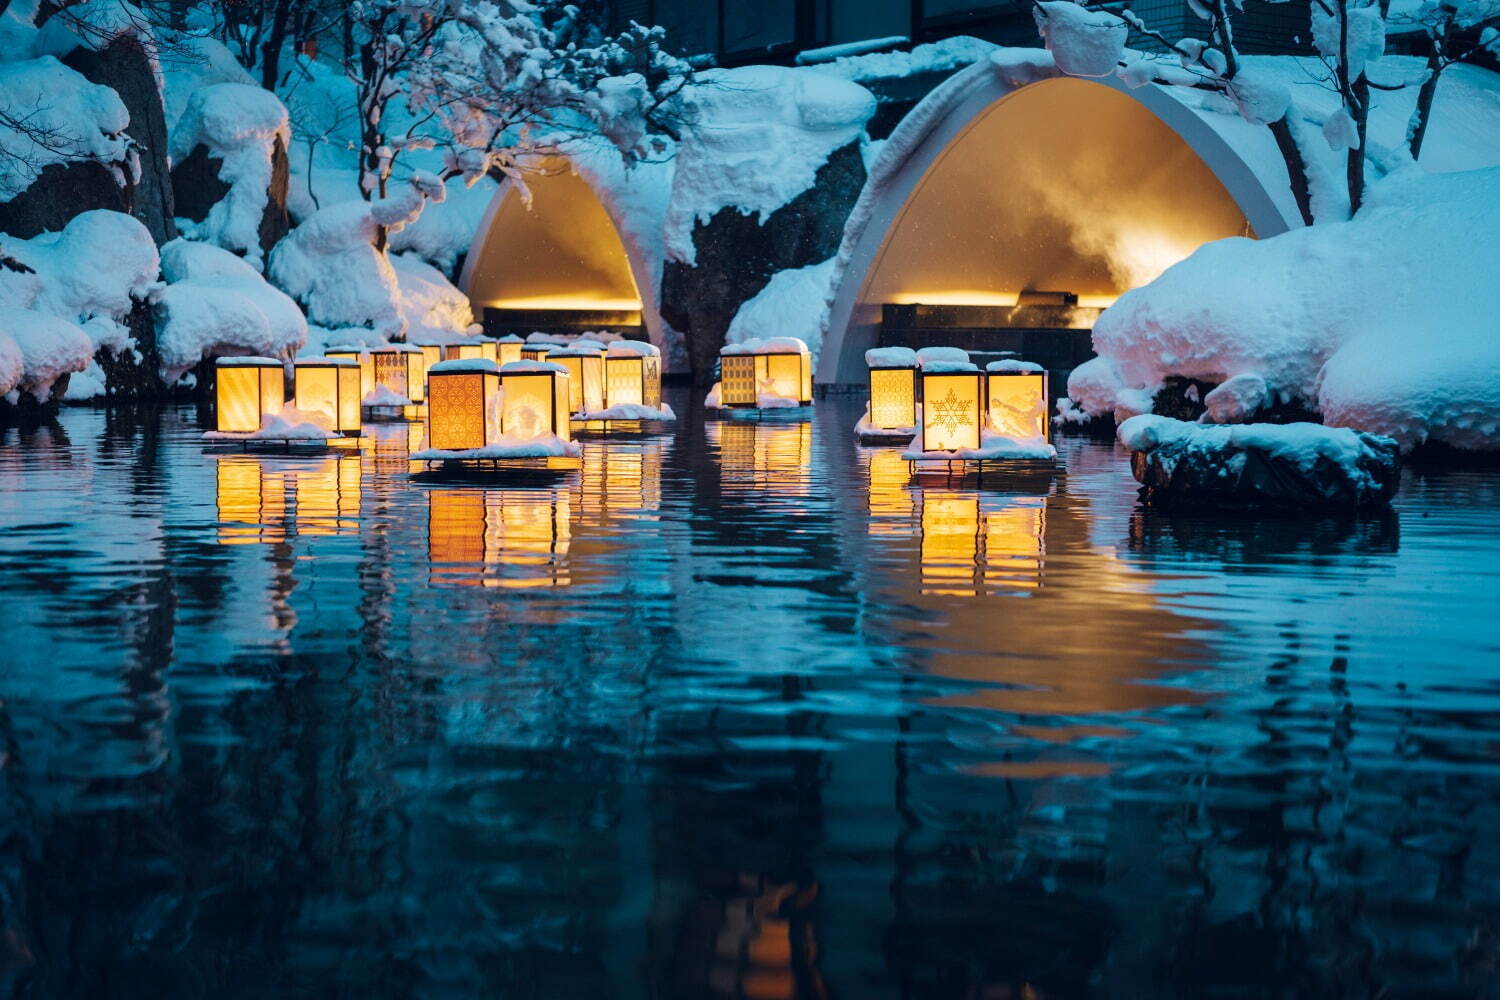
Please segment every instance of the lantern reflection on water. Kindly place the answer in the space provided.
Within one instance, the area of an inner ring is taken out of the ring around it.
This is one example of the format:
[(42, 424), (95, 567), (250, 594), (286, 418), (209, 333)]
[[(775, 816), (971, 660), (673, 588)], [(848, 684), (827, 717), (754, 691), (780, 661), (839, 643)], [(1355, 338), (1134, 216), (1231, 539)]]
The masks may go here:
[(569, 412), (575, 414), (603, 410), (605, 403), (605, 346), (597, 341), (581, 339), (572, 344), (555, 350), (548, 355), (547, 360), (564, 368), (569, 374)]
[(972, 491), (943, 491), (924, 489), (922, 495), (920, 562), (924, 595), (973, 596), (1009, 589), (1031, 590), (1039, 586), (1042, 563), (1045, 497), (997, 497)]
[(558, 587), (571, 584), (567, 559), (570, 542), (570, 498), (565, 490), (444, 490), (429, 492), (429, 558), (433, 583), (506, 588)]
[(1049, 431), (1048, 408), (1048, 374), (1037, 364), (1006, 360), (989, 363), (986, 373), (988, 418), (992, 429), (998, 434), (1013, 439), (1046, 439)]
[(359, 364), (361, 376), (360, 393), (361, 399), (369, 395), (376, 385), (375, 365), (368, 349), (357, 345), (346, 345), (330, 348), (324, 352), (326, 357), (338, 359), (353, 360)]
[(362, 494), (362, 467), (359, 455), (331, 458), (312, 464), (272, 464), (256, 456), (234, 455), (220, 457), (216, 469), (216, 496), (219, 544), (227, 545), (276, 542), (287, 538), (289, 523), (298, 535), (357, 534)]
[(869, 535), (909, 535), (912, 531), (912, 521), (915, 510), (913, 491), (909, 488), (910, 474), (909, 466), (898, 450), (880, 449), (863, 452), (863, 456), (868, 464), (867, 471), (869, 490)]
[(605, 445), (594, 441), (584, 444), (579, 482), (579, 509), (582, 514), (624, 515), (628, 518), (652, 515), (660, 507), (661, 467), (664, 444), (660, 439)]
[(370, 350), (370, 356), (373, 362), (376, 385), (383, 387), (393, 394), (410, 399), (413, 403), (421, 402), (425, 395), (424, 387), (426, 372), (426, 366), (422, 351), (419, 347), (403, 344), (391, 344)]
[(448, 451), (461, 451), (482, 448), (495, 442), (500, 435), (499, 410), (500, 374), (493, 363), (482, 359), (442, 361), (428, 371), (427, 448)]
[(810, 487), (811, 423), (804, 421), (785, 423), (766, 423), (746, 421), (708, 423), (705, 428), (709, 444), (717, 447), (722, 478), (726, 486), (747, 485), (759, 488), (774, 487), (780, 494), (805, 495)]
[(622, 340), (613, 342), (608, 347), (606, 359), (606, 402), (609, 407), (632, 405), (661, 407), (660, 351), (652, 344), (639, 341)]
[(261, 357), (218, 358), (215, 367), (216, 428), (219, 432), (252, 433), (260, 430), (266, 417), (278, 414), (284, 405), (284, 364), (279, 360)]
[(329, 429), (346, 434), (357, 435), (361, 429), (360, 367), (356, 361), (319, 357), (297, 359), (294, 363), (294, 401), (298, 410), (305, 414), (317, 413), (322, 415)]
[(978, 368), (969, 363), (941, 362), (934, 364), (925, 364), (921, 373), (922, 405), (921, 451), (929, 452), (980, 448), (983, 419), (983, 377)]

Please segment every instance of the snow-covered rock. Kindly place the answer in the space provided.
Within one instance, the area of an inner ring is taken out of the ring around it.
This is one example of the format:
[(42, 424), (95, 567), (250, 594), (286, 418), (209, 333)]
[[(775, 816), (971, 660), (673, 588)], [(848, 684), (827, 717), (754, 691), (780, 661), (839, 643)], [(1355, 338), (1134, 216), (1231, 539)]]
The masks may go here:
[(1500, 168), (1438, 175), (1409, 171), (1376, 185), (1360, 215), (1349, 222), (1323, 224), (1259, 241), (1237, 238), (1209, 243), (1148, 285), (1126, 293), (1095, 323), (1093, 344), (1100, 357), (1074, 370), (1068, 396), (1084, 414), (1137, 410), (1169, 374), (1224, 384), (1204, 399), (1212, 420), (1242, 420), (1273, 400), (1299, 403), (1323, 413), (1325, 421), (1393, 436), (1405, 450), (1432, 439), (1462, 448), (1500, 449), (1500, 358), (1489, 291), (1500, 286)]
[(1117, 431), (1120, 442), (1132, 451), (1132, 472), (1153, 500), (1217, 504), (1298, 508), (1327, 506), (1351, 508), (1387, 502), (1398, 488), (1400, 463), (1397, 443), (1387, 437), (1315, 424), (1257, 424), (1210, 426), (1143, 414), (1126, 420)]
[(830, 259), (821, 263), (775, 273), (761, 292), (743, 304), (731, 322), (726, 335), (726, 345), (781, 336), (794, 337), (804, 342), (815, 361), (827, 326), (830, 287), (834, 261)]
[(170, 133), (172, 158), (179, 165), (201, 146), (211, 159), (220, 161), (217, 176), (229, 188), (224, 197), (212, 205), (201, 222), (180, 222), (184, 234), (242, 254), (259, 269), (262, 261), (261, 226), (273, 180), (275, 147), (279, 140), (283, 151), (291, 141), (287, 110), (275, 94), (260, 87), (239, 83), (216, 83), (195, 91)]
[(772, 66), (747, 66), (734, 69), (705, 71), (681, 96), (678, 110), (685, 122), (665, 224), (665, 245), (668, 258), (690, 265), (697, 262), (692, 230), (728, 206), (763, 222), (776, 210), (813, 185), (818, 170), (834, 151), (859, 139), (876, 107), (874, 97), (860, 85), (816, 71)]
[(481, 332), (476, 326), (468, 297), (456, 287), (438, 270), (413, 253), (391, 254), (390, 261), (396, 276), (400, 312), (407, 324), (407, 340), (439, 336), (461, 335)]
[(139, 161), (125, 131), (129, 123), (129, 112), (114, 89), (92, 83), (51, 55), (14, 62), (0, 62), (0, 115), (28, 123), (25, 131), (0, 127), (0, 202), (9, 201), (31, 186), (48, 166), (80, 161), (93, 161), (107, 166), (121, 185), (138, 177)]

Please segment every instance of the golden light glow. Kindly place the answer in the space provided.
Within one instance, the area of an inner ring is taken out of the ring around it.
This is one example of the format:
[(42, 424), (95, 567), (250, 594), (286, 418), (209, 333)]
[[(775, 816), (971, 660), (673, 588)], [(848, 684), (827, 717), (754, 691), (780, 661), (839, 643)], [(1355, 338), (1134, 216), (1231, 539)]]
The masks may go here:
[(296, 522), (299, 535), (332, 535), (356, 532), (361, 503), (361, 464), (358, 456), (328, 460), (308, 469), (298, 469), (292, 474), (296, 492)]
[(1245, 217), (1213, 172), (1172, 129), (1132, 97), (1091, 81), (1062, 77), (1022, 87), (989, 107), (931, 164), (894, 221), (859, 296), (863, 303), (1013, 306), (1021, 289), (1058, 289), (1077, 293), (1080, 307), (1107, 307), (1121, 292), (1147, 282), (1209, 240), (1251, 234)]
[(974, 491), (922, 490), (921, 542), (920, 553), (923, 594), (969, 597), (1009, 590), (1031, 590), (1040, 586), (1043, 557), (1045, 497), (992, 498)]
[(911, 367), (894, 368), (873, 368), (869, 370), (870, 388), (870, 425), (883, 431), (914, 427), (916, 423), (916, 369)]
[(449, 451), (461, 451), (485, 447), (499, 437), (500, 429), (497, 422), (500, 376), (493, 372), (466, 371), (456, 372), (433, 371), (428, 373), (427, 448)]
[(710, 447), (717, 447), (723, 481), (726, 489), (748, 487), (773, 490), (784, 495), (807, 495), (810, 491), (811, 423), (805, 421), (789, 423), (766, 423), (750, 421), (727, 421), (705, 425)]
[(661, 401), (660, 358), (654, 355), (642, 356), (614, 356), (606, 358), (606, 375), (607, 381), (606, 402), (609, 407), (624, 405), (637, 405), (660, 407)]
[(761, 396), (772, 396), (805, 404), (812, 402), (812, 375), (810, 354), (801, 352), (750, 354), (720, 353), (720, 399), (723, 406), (757, 406)]
[(628, 443), (585, 442), (579, 479), (579, 512), (622, 516), (627, 519), (653, 518), (660, 505), (661, 466), (663, 446), (659, 439)]
[(216, 389), (216, 427), (219, 432), (251, 433), (261, 430), (265, 417), (279, 414), (284, 404), (284, 369), (281, 363), (262, 364), (218, 364), (215, 369)]
[(434, 490), (429, 493), (429, 558), (433, 583), (506, 588), (562, 587), (571, 584), (568, 556), (570, 544), (570, 498), (565, 490)]
[(216, 501), (219, 525), (218, 540), (221, 545), (262, 544), (285, 541), (290, 524), (299, 535), (357, 535), (362, 493), (362, 467), (359, 455), (333, 457), (311, 465), (269, 463), (254, 455), (236, 455), (220, 458), (216, 470)]
[(425, 371), (444, 359), (444, 346), (437, 344), (419, 344), (419, 348), (422, 354), (425, 378)]
[(906, 535), (911, 534), (915, 505), (912, 491), (909, 487), (910, 468), (898, 449), (884, 448), (865, 452), (869, 495), (869, 535)]
[(753, 355), (735, 354), (733, 355), (721, 355), (720, 372), (721, 404), (727, 407), (740, 406), (754, 406), (758, 403), (756, 365)]
[(303, 413), (321, 413), (326, 420), (330, 429), (345, 433), (357, 433), (361, 428), (360, 366), (346, 361), (297, 360), (294, 364), (294, 404)]
[(549, 356), (559, 345), (547, 344), (528, 344), (521, 345), (520, 356), (522, 360), (535, 361), (544, 361), (549, 360)]
[(499, 353), (497, 344), (492, 338), (448, 344), (444, 346), (444, 360), (487, 360), (499, 364)]
[(359, 364), (361, 376), (360, 390), (362, 399), (372, 391), (377, 383), (375, 372), (375, 362), (369, 351), (362, 348), (351, 348), (343, 349), (335, 348), (324, 352), (325, 357), (352, 360)]
[(285, 540), (286, 491), (282, 476), (266, 476), (263, 463), (257, 457), (236, 455), (219, 458), (216, 468), (216, 498), (219, 545), (262, 544)]
[(1015, 439), (1032, 438), (1046, 438), (1049, 432), (1048, 381), (1046, 372), (991, 372), (986, 375), (990, 427), (998, 434)]
[(529, 439), (554, 435), (564, 440), (570, 440), (569, 412), (570, 378), (562, 372), (545, 371), (541, 372), (502, 372), (500, 378), (502, 395), (501, 410), (501, 430), (506, 437)]
[(949, 451), (980, 448), (981, 439), (983, 390), (983, 375), (977, 371), (971, 372), (932, 374), (921, 374), (923, 400), (922, 451)]
[(394, 394), (410, 398), (414, 403), (423, 401), (426, 368), (421, 349), (413, 347), (391, 345), (386, 347), (372, 349), (368, 355), (373, 362), (376, 385), (384, 387)]
[(623, 243), (609, 215), (589, 184), (570, 170), (565, 159), (558, 157), (544, 161), (525, 181), (532, 197), (529, 206), (514, 186), (508, 191), (480, 248), (467, 291), (472, 301), (496, 308), (532, 310), (641, 310), (642, 302)]
[(562, 365), (569, 373), (569, 413), (593, 412), (604, 409), (604, 350), (584, 355), (555, 353), (547, 359), (553, 363)]
[(497, 364), (502, 365), (521, 360), (524, 343), (518, 339), (505, 338), (497, 342)]

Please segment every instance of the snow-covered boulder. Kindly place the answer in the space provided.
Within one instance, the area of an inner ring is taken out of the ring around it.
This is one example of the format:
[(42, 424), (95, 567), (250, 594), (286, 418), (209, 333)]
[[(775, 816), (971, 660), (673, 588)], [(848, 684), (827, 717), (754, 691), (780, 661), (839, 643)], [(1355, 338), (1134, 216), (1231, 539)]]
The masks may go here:
[(449, 281), (442, 273), (413, 253), (391, 254), (390, 259), (397, 281), (400, 311), (407, 324), (407, 339), (414, 340), (432, 337), (447, 338), (481, 331), (476, 327), (468, 297)]
[(287, 110), (275, 94), (262, 88), (241, 83), (215, 83), (195, 91), (171, 131), (172, 174), (179, 224), (184, 234), (242, 254), (259, 270), (264, 252), (274, 245), (288, 230), (287, 197), (288, 172), (286, 150), (291, 140)]
[(1221, 426), (1184, 422), (1150, 414), (1130, 418), (1118, 428), (1119, 441), (1132, 451), (1132, 471), (1151, 501), (1297, 509), (1311, 507), (1353, 508), (1388, 502), (1399, 484), (1400, 458), (1396, 442), (1386, 437), (1314, 424), (1252, 424)]
[(815, 363), (827, 323), (829, 288), (833, 262), (831, 258), (821, 263), (777, 272), (759, 293), (742, 305), (730, 324), (724, 341), (729, 345), (781, 336), (795, 337), (805, 343)]
[(220, 356), (244, 355), (289, 358), (307, 341), (308, 329), (305, 317), (290, 297), (273, 287), (244, 260), (217, 246), (178, 239), (162, 248), (162, 274), (169, 283), (157, 302), (157, 345), (161, 378), (169, 385), (201, 361)]
[(1430, 440), (1470, 449), (1500, 449), (1500, 349), (1497, 345), (1491, 290), (1500, 287), (1500, 168), (1431, 175), (1411, 170), (1374, 185), (1367, 204), (1353, 221), (1316, 225), (1260, 241), (1236, 238), (1209, 243), (1150, 284), (1126, 293), (1096, 322), (1093, 338), (1098, 357), (1075, 370), (1069, 382), (1070, 403), (1082, 414), (1142, 412), (1142, 405), (1172, 374), (1220, 385), (1205, 398), (1206, 420), (1245, 420), (1273, 402), (1300, 404), (1321, 413), (1326, 422), (1392, 436), (1406, 450)]

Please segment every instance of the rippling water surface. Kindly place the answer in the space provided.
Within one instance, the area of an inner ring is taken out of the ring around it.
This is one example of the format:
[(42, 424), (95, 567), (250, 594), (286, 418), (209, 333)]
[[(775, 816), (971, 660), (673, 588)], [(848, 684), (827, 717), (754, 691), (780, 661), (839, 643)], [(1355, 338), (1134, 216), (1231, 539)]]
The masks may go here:
[(1107, 444), (1065, 439), (1063, 474), (911, 487), (897, 454), (851, 444), (859, 403), (821, 402), (810, 422), (708, 422), (682, 393), (673, 434), (588, 441), (580, 471), (503, 485), (419, 484), (410, 479), (408, 427), (388, 424), (341, 458), (204, 454), (190, 409), (148, 418), (70, 409), (52, 426), (0, 432), (0, 994), (27, 996), (983, 997), (1492, 996), (1500, 986), (1500, 472), (1408, 473), (1393, 513), (1306, 521), (1161, 515), (1140, 510), (1124, 457)]

